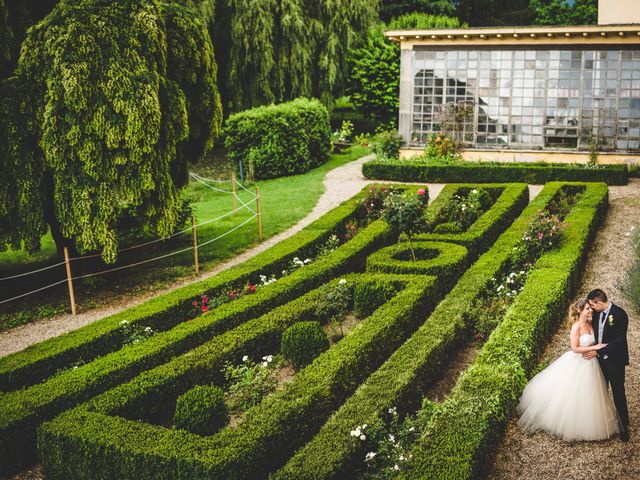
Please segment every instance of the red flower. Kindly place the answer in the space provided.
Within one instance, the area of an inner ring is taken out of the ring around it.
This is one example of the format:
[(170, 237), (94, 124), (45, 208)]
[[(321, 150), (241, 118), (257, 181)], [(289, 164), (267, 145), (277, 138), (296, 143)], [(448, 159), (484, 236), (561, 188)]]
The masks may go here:
[(204, 313), (208, 311), (209, 310), (207, 306), (206, 305), (202, 305), (201, 308), (202, 312)]
[(249, 282), (245, 288), (247, 292), (252, 294), (255, 293), (256, 289), (256, 285)]
[(425, 189), (421, 189), (423, 188), (419, 189), (418, 188), (417, 194), (421, 196), (424, 196), (426, 193)]
[(543, 236), (543, 233), (542, 232), (538, 232), (538, 239), (541, 240), (542, 240)]
[(192, 303), (193, 306), (197, 308), (199, 304), (198, 303), (195, 299)]
[(202, 303), (206, 305), (206, 303), (207, 305), (209, 300), (208, 297), (206, 295), (202, 295), (201, 299)]

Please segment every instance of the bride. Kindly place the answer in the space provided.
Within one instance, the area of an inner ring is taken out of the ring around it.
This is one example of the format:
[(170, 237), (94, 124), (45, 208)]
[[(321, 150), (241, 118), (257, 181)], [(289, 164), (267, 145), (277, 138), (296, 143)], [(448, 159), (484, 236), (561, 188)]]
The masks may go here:
[(559, 436), (568, 441), (577, 440), (598, 440), (607, 439), (619, 431), (618, 421), (613, 404), (608, 394), (606, 382), (596, 358), (584, 359), (581, 353), (602, 348), (607, 344), (595, 344), (594, 332), (591, 324), (592, 310), (586, 299), (579, 299), (572, 308), (571, 317), (571, 350), (565, 353), (533, 378), (524, 389), (517, 411), (520, 416), (518, 424), (527, 431), (543, 430), (551, 434)]

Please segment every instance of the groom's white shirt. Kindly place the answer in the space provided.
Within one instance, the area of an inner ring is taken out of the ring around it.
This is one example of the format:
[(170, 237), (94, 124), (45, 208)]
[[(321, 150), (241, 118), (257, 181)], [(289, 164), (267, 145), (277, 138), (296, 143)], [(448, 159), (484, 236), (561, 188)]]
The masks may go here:
[[(608, 301), (608, 306), (606, 310), (600, 313), (599, 323), (598, 336), (598, 343), (602, 343), (602, 339), (603, 335), (604, 325), (609, 315), (610, 310), (612, 305), (612, 301)], [(607, 359), (608, 355), (606, 355), (602, 358)]]

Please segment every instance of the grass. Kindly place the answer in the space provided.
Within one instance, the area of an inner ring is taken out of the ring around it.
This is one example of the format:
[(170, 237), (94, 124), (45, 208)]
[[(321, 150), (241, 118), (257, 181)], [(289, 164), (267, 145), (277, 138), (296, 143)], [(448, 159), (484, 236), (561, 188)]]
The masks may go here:
[[(326, 164), (304, 174), (258, 182), (261, 198), (263, 236), (268, 239), (294, 225), (311, 211), (324, 191), (323, 180), (326, 172), (369, 153), (369, 149), (357, 145), (340, 154), (333, 154)], [(78, 311), (82, 312), (93, 308), (119, 304), (136, 295), (161, 288), (179, 279), (194, 275), (192, 250), (171, 257), (111, 273), (84, 279), (74, 282)], [(61, 313), (69, 309), (69, 304), (66, 283), (0, 306), (0, 331)], [(232, 233), (199, 249), (200, 269), (205, 271), (251, 247), (258, 244), (257, 218)], [(169, 241), (122, 253), (116, 265), (105, 265), (98, 259), (82, 261), (82, 275), (149, 259), (188, 247), (192, 244), (190, 232)], [(59, 262), (51, 236), (47, 234), (42, 240), (42, 250), (31, 257), (24, 251), (0, 252), (0, 277), (29, 271)], [(191, 183), (184, 193), (192, 202), (197, 221), (202, 222), (219, 216), (231, 210), (233, 205), (231, 195), (216, 192), (198, 183)], [(29, 291), (65, 278), (64, 265), (14, 281), (2, 282), (0, 300)], [(243, 208), (234, 215), (198, 228), (198, 241), (200, 245), (226, 232), (251, 217), (254, 214)], [(209, 178), (229, 178), (232, 169), (222, 156), (216, 155), (191, 170)], [(239, 191), (240, 198), (249, 203), (256, 188), (252, 185), (247, 187), (251, 192)], [(231, 183), (217, 185), (228, 190)], [(72, 265), (78, 267), (78, 261)]]

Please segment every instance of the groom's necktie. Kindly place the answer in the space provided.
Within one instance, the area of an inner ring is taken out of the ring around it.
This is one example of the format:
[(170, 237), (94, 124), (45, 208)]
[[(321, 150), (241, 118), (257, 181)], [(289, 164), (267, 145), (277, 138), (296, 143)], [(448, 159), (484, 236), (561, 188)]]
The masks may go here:
[(604, 328), (605, 310), (600, 313), (599, 323), (598, 338), (598, 343), (602, 343), (603, 332)]

